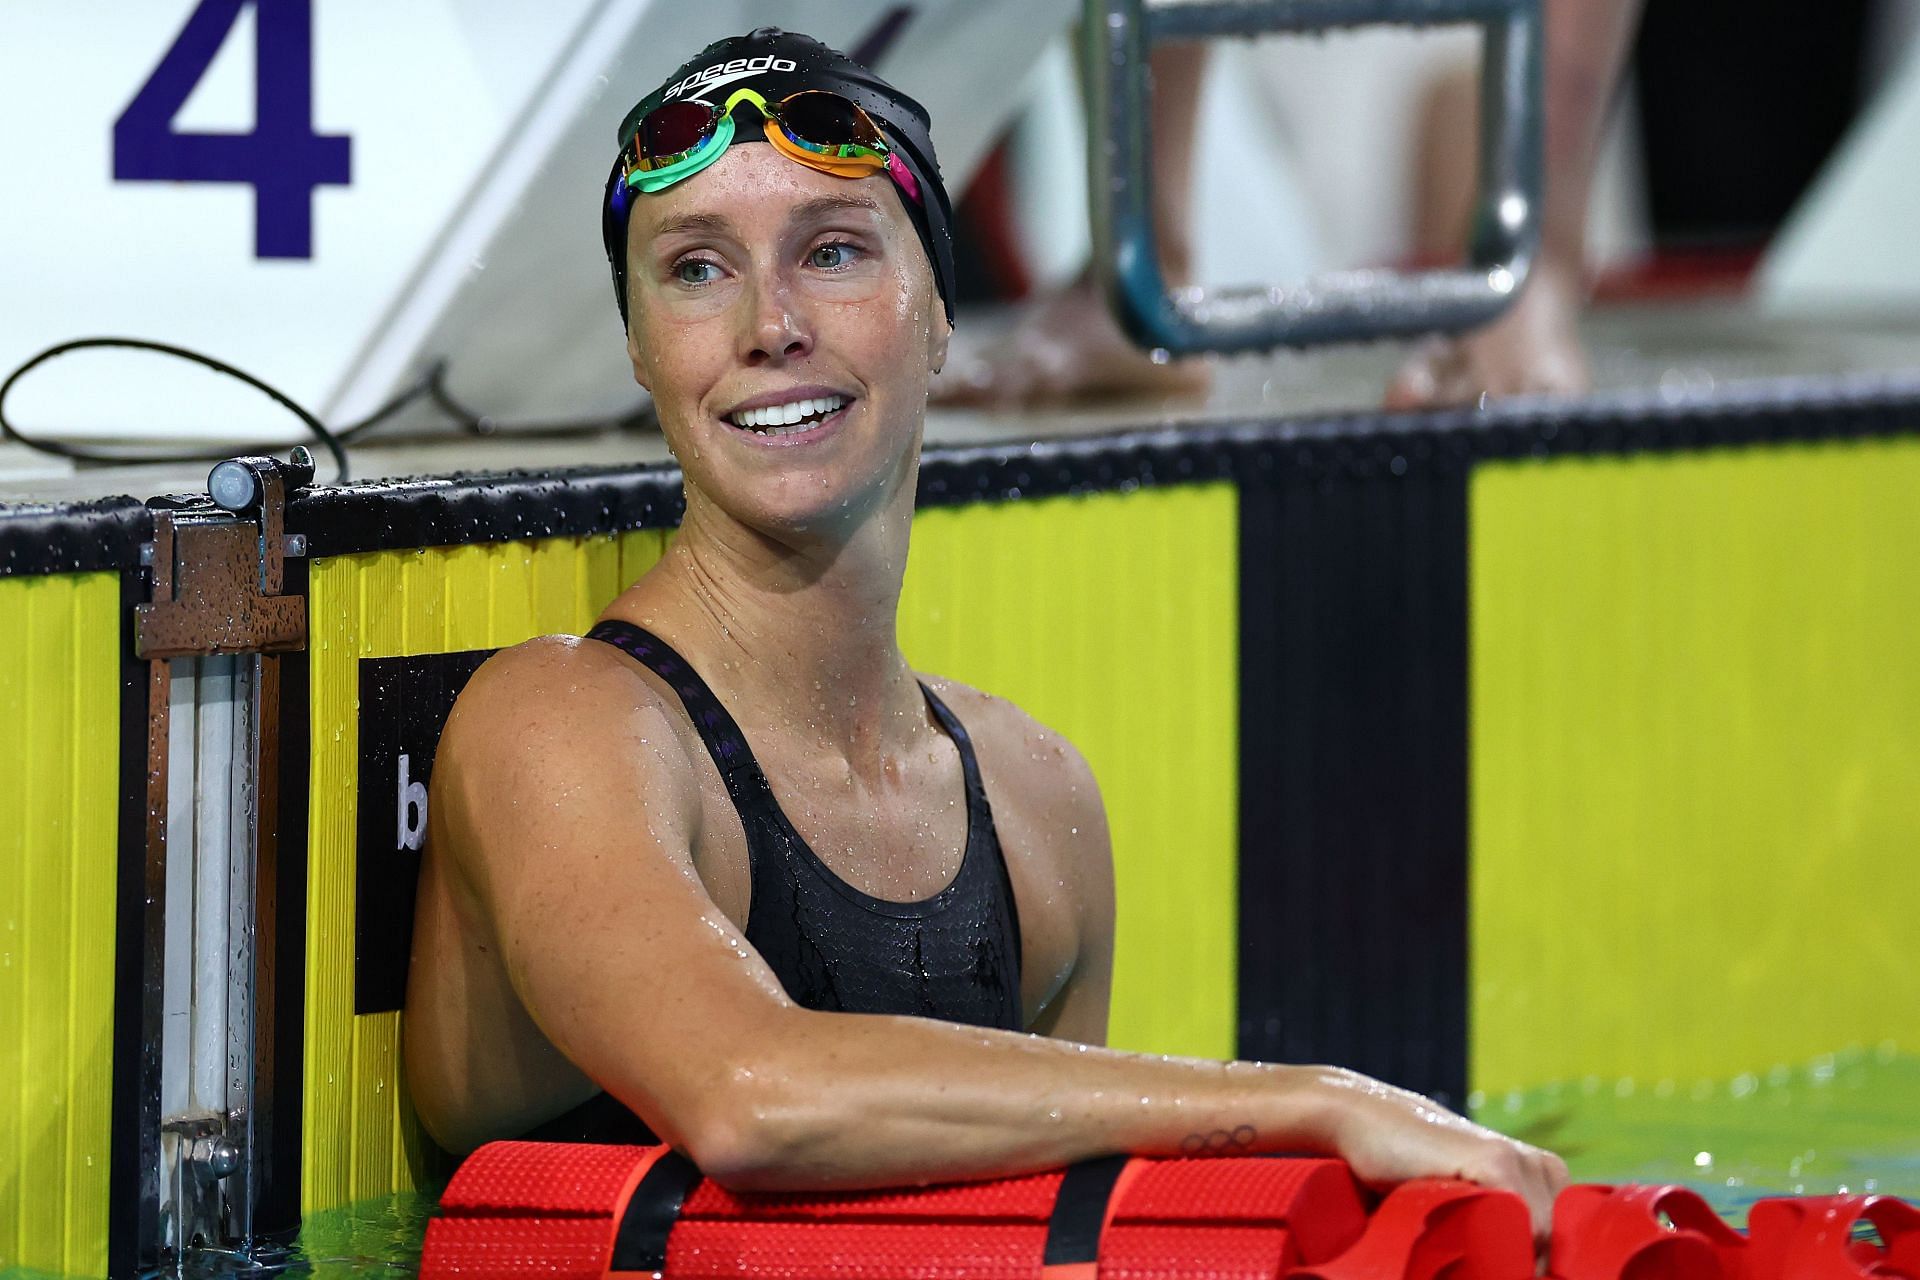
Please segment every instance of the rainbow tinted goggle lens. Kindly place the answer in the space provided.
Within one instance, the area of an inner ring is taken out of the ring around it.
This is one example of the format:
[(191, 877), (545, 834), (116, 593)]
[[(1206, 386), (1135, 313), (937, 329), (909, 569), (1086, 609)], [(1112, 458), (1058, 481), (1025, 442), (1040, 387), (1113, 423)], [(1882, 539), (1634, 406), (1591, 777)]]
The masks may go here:
[(615, 185), (615, 204), (622, 204), (629, 188), (649, 193), (663, 190), (711, 165), (734, 141), (736, 128), (732, 112), (744, 102), (761, 112), (766, 139), (783, 155), (811, 168), (840, 177), (864, 177), (885, 171), (912, 201), (920, 202), (918, 184), (865, 111), (842, 95), (822, 90), (803, 90), (770, 104), (754, 90), (736, 89), (719, 108), (695, 100), (663, 104), (642, 117), (621, 154), (622, 181)]

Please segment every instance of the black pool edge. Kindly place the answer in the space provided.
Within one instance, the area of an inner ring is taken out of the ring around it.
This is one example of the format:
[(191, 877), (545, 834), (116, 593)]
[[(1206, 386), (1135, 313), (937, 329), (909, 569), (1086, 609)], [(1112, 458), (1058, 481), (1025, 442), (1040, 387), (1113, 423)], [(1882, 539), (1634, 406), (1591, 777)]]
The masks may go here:
[[(1275, 481), (1289, 474), (1326, 478), (1398, 478), (1420, 472), (1465, 470), (1476, 462), (1576, 455), (1614, 455), (1920, 434), (1920, 374), (1781, 379), (1736, 385), (1706, 396), (1632, 392), (1578, 399), (1497, 402), (1485, 408), (1399, 414), (1368, 411), (1303, 417), (1181, 422), (1042, 441), (927, 447), (920, 474), (919, 505), (936, 507), (1215, 481)], [(671, 527), (683, 512), (679, 469), (671, 464), (466, 473), (302, 490), (288, 505), (287, 531), (306, 535), (308, 556)], [(0, 576), (121, 570), (137, 566), (140, 546), (152, 538), (152, 508), (166, 507), (184, 515), (215, 514), (204, 494), (137, 499), (123, 495), (75, 505), (0, 505)]]

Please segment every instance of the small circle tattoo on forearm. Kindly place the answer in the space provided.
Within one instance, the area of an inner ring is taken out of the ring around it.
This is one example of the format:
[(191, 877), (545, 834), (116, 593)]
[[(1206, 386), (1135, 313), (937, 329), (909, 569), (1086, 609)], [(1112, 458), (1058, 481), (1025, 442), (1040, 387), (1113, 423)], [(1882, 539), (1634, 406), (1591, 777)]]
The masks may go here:
[(1257, 1140), (1257, 1131), (1252, 1125), (1243, 1124), (1230, 1129), (1217, 1129), (1206, 1132), (1198, 1132), (1187, 1135), (1180, 1144), (1182, 1154), (1189, 1157), (1235, 1155), (1250, 1151)]

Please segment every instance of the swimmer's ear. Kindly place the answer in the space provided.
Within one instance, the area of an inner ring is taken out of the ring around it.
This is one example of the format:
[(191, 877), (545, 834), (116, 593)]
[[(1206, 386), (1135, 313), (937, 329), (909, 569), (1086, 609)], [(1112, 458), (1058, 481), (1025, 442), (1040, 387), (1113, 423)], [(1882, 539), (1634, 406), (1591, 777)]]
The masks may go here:
[(933, 323), (929, 327), (929, 346), (928, 350), (929, 368), (937, 375), (947, 361), (950, 341), (953, 333), (953, 327), (936, 295), (935, 315)]
[(635, 297), (636, 285), (639, 275), (635, 268), (635, 242), (641, 238), (636, 229), (641, 225), (642, 219), (634, 218), (628, 223), (626, 240), (627, 268), (622, 279), (622, 286), (626, 291), (625, 317), (628, 355), (636, 383), (651, 394), (650, 374), (643, 358), (635, 327), (638, 309)]
[(637, 335), (630, 322), (627, 334), (627, 351), (636, 383), (651, 394), (650, 376), (641, 349)]

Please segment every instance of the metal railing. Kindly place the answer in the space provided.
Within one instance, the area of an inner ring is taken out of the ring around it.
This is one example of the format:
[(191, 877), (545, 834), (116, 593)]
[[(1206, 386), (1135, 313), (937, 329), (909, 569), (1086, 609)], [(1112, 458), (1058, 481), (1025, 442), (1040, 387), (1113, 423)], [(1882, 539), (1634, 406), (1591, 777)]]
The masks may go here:
[[(1539, 238), (1542, 176), (1541, 21), (1539, 0), (1088, 0), (1084, 22), (1089, 110), (1089, 170), (1095, 265), (1121, 326), (1141, 345), (1171, 353), (1236, 352), (1467, 329), (1491, 320), (1514, 299), (1529, 273)], [(1153, 220), (1148, 56), (1155, 44), (1175, 40), (1322, 30), (1380, 24), (1424, 26), (1472, 24), (1482, 28), (1481, 161), (1466, 265), (1418, 272), (1383, 269), (1336, 273), (1293, 284), (1224, 288), (1169, 288), (1161, 269)]]

